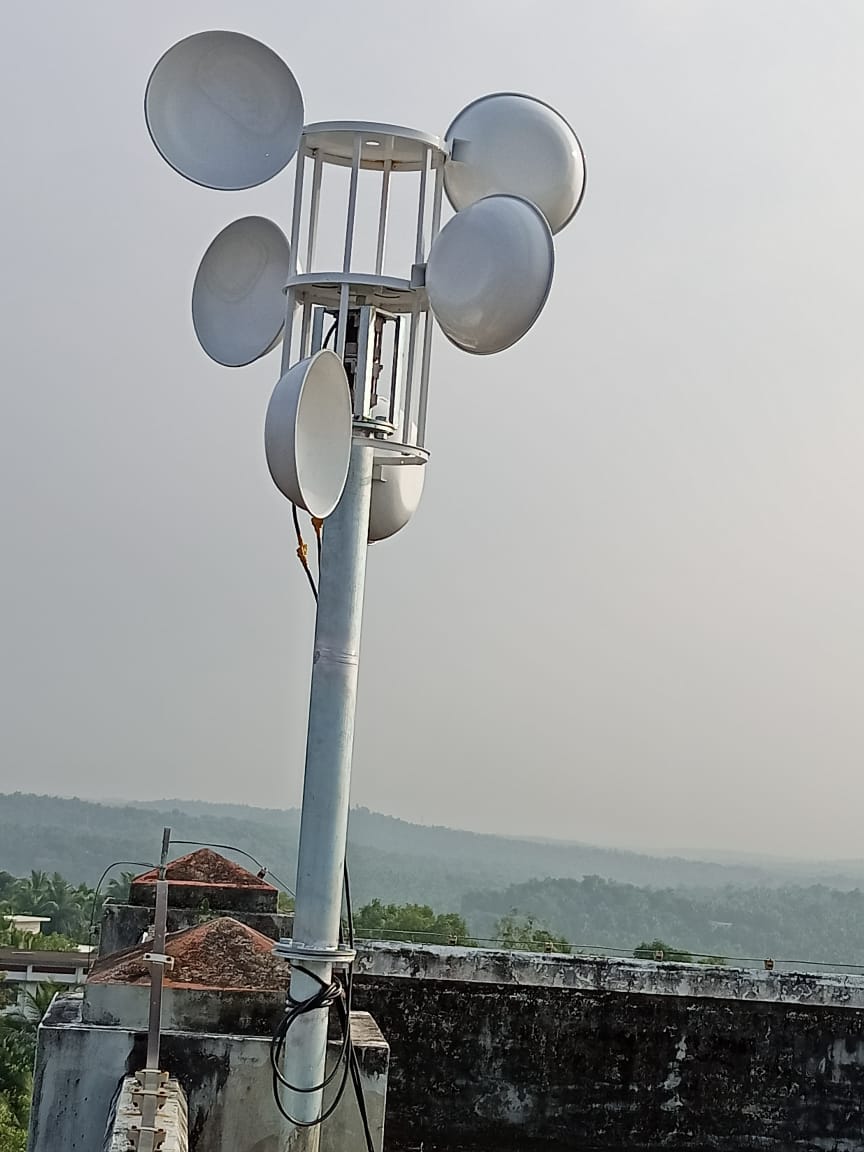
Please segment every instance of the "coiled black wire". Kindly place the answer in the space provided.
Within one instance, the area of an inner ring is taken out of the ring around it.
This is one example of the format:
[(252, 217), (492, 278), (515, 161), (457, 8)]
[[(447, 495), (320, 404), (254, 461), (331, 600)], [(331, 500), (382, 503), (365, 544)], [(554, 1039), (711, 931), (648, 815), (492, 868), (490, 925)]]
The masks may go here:
[[(297, 1127), (307, 1128), (316, 1127), (332, 1116), (342, 1099), (349, 1074), (354, 1088), (368, 1152), (375, 1152), (363, 1092), (358, 1058), (351, 1037), (351, 1012), (353, 989), (353, 963), (349, 963), (344, 981), (335, 973), (329, 984), (303, 966), (295, 965), (293, 970), (302, 972), (320, 986), (318, 991), (304, 1001), (297, 1001), (289, 996), (290, 1006), (278, 1024), (271, 1041), (270, 1056), (274, 1100), (281, 1115)], [(304, 1088), (291, 1084), (280, 1069), (289, 1030), (299, 1017), (308, 1012), (334, 1007), (337, 1009), (342, 1033), (342, 1041), (339, 1056), (332, 1070), (319, 1085)], [(341, 1070), (341, 1077), (333, 1100), (314, 1121), (302, 1121), (291, 1115), (282, 1103), (279, 1088), (306, 1094), (321, 1092), (335, 1080)], [(344, 870), (344, 883), (349, 947), (354, 947), (353, 916), (350, 894), (350, 881), (346, 862)], [(344, 936), (340, 926), (340, 943), (344, 943)]]

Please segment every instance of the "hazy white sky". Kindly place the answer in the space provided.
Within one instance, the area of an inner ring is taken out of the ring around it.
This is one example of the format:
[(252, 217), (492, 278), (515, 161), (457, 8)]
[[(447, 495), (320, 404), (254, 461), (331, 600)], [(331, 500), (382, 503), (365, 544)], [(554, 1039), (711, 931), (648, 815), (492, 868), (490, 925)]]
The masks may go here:
[(589, 161), (588, 195), (576, 220), (558, 239), (554, 292), (536, 328), (507, 354), (474, 360), (436, 341), (426, 497), (411, 527), (370, 554), (353, 801), (416, 821), (663, 849), (721, 847), (846, 856), (861, 854), (864, 652), (864, 389), (861, 368), (864, 8), (858, 0), (440, 0), (432, 5), (291, 4), (282, 0), (59, 4), (42, 0), (4, 9), (2, 240), (3, 387), (0, 396), (0, 528), (2, 540), (1, 788), (109, 797), (185, 796), (286, 806), (300, 800), (313, 613), (294, 554), (289, 511), (265, 471), (261, 428), (279, 357), (237, 372), (212, 365), (195, 343), (187, 301), (197, 262), (214, 233), (251, 211), (288, 223), (292, 171), (249, 193), (217, 194), (182, 181), (158, 157), (143, 126), (142, 93), (152, 64), (177, 38), (208, 27), (236, 28), (269, 43), (296, 71), (310, 119), (378, 119), (441, 132), (469, 99), (500, 89), (532, 92), (560, 108), (581, 135)]

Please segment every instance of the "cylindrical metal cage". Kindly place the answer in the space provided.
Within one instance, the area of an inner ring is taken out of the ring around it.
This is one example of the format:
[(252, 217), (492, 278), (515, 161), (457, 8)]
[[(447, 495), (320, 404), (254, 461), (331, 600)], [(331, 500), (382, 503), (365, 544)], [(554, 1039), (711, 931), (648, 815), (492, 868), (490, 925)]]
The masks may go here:
[[(343, 121), (308, 125), (304, 130), (297, 156), (291, 232), (292, 271), (286, 285), (287, 315), (282, 354), (282, 371), (328, 344), (344, 362), (357, 365), (352, 384), (355, 421), (361, 425), (374, 426), (393, 462), (420, 463), (428, 457), (425, 447), (427, 404), (433, 322), (425, 291), (423, 269), (431, 244), (440, 229), (446, 144), (434, 135), (386, 124)], [(318, 224), (328, 176), (350, 169), (341, 270), (318, 266)], [(393, 178), (413, 182), (413, 243), (400, 242), (393, 236)], [(355, 257), (355, 235), (376, 235), (373, 266), (360, 268)], [(385, 257), (389, 266), (398, 268), (399, 276), (385, 275)], [(372, 220), (361, 219), (365, 205)]]

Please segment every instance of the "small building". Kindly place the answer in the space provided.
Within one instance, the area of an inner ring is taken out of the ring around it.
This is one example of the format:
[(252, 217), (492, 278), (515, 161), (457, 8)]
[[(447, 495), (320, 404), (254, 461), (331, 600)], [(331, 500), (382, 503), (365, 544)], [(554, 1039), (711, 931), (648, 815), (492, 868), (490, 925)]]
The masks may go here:
[(55, 951), (8, 948), (0, 948), (0, 972), (4, 977), (4, 986), (15, 989), (16, 997), (5, 1011), (26, 1011), (27, 1003), (26, 993), (28, 986), (46, 983), (69, 985), (71, 989), (83, 984), (90, 961), (89, 952), (75, 951)]
[(42, 925), (50, 923), (51, 918), (29, 915), (16, 915), (4, 915), (3, 919), (10, 927), (16, 931), (34, 935), (40, 934), (42, 930)]

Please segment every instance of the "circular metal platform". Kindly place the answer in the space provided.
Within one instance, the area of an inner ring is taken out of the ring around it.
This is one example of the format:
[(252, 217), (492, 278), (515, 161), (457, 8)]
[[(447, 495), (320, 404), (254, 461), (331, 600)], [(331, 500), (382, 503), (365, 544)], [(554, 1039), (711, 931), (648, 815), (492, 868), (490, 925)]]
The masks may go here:
[(373, 122), (350, 121), (312, 123), (304, 128), (302, 146), (325, 162), (348, 167), (352, 165), (356, 135), (361, 135), (360, 168), (368, 170), (384, 170), (385, 162), (390, 161), (393, 171), (420, 171), (425, 167), (427, 152), (431, 152), (431, 166), (436, 169), (444, 162), (448, 154), (447, 145), (440, 137), (414, 129)]
[(339, 306), (342, 284), (348, 284), (350, 307), (368, 305), (401, 313), (426, 309), (426, 288), (412, 286), (410, 281), (393, 277), (377, 276), (360, 273), (326, 272), (300, 274), (287, 280), (284, 291), (292, 289), (299, 304), (307, 303), (332, 308)]

